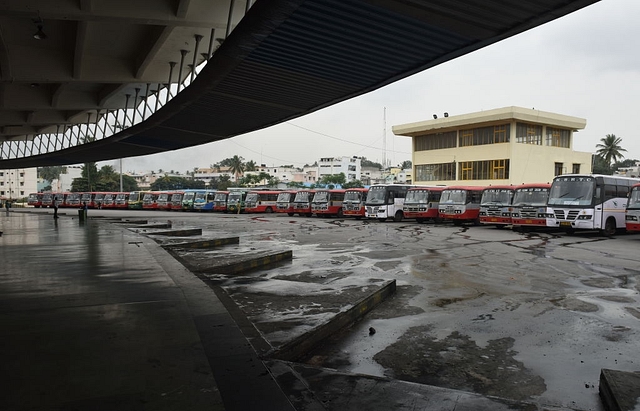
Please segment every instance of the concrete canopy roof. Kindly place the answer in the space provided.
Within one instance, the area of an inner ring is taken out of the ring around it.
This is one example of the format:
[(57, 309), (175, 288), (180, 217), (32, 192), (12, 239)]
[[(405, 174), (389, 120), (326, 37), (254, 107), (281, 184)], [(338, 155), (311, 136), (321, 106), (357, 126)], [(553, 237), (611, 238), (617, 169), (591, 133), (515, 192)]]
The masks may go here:
[(430, 120), (393, 126), (392, 130), (395, 135), (406, 136), (416, 136), (438, 132), (442, 132), (454, 130), (473, 124), (494, 123), (504, 121), (512, 121), (514, 120), (532, 124), (549, 125), (561, 128), (576, 130), (584, 129), (586, 125), (585, 119), (532, 109), (511, 106), (503, 108), (496, 109), (460, 115), (444, 117)]
[[(258, 0), (215, 53), (193, 83), (145, 121), (98, 141), (43, 154), (42, 150), (24, 150), (23, 155), (5, 156), (0, 160), (0, 168), (10, 168), (70, 164), (150, 154), (212, 142), (263, 128), (303, 115), (375, 89), (590, 5), (598, 0), (366, 0)], [(46, 0), (10, 0), (0, 3), (0, 141), (22, 140), (26, 145), (38, 134), (55, 132), (58, 126), (94, 121), (96, 110), (123, 108), (126, 94), (133, 95), (135, 88), (145, 90), (146, 84), (166, 83), (169, 77), (169, 62), (179, 61), (181, 49), (193, 50), (194, 36), (198, 34), (209, 40), (211, 29), (222, 38), (227, 25), (229, 0), (70, 0), (53, 2)], [(40, 24), (47, 36), (46, 41), (32, 38)], [(205, 58), (196, 55), (198, 64)]]

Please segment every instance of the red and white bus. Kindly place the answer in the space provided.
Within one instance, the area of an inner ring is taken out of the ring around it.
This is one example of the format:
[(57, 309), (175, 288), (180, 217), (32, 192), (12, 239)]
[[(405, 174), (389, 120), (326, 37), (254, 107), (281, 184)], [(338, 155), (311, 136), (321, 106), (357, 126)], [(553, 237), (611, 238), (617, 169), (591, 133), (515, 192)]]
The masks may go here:
[(276, 203), (276, 212), (281, 213), (286, 213), (290, 216), (293, 216), (294, 214), (293, 202), (297, 191), (281, 191), (278, 196)]
[(40, 208), (42, 205), (43, 193), (30, 193), (27, 200), (27, 204), (36, 208)]
[(156, 201), (157, 203), (157, 209), (166, 211), (171, 210), (171, 199), (172, 193), (170, 192), (160, 192)]
[(113, 208), (122, 209), (128, 209), (129, 203), (129, 197), (130, 193), (128, 192), (119, 192), (116, 194), (115, 201), (115, 207)]
[(159, 208), (158, 203), (158, 199), (161, 193), (162, 192), (155, 192), (151, 191), (153, 192), (145, 192), (142, 199), (142, 209), (153, 210), (155, 210)]
[(532, 183), (530, 184), (524, 184), (516, 187), (512, 204), (512, 224), (514, 230), (518, 230), (528, 227), (547, 227), (547, 217), (549, 213), (547, 210), (547, 203), (551, 184), (547, 183)]
[(177, 191), (173, 193), (171, 197), (171, 210), (176, 210), (180, 211), (183, 209), (182, 206), (182, 201), (184, 193), (183, 191)]
[(81, 207), (81, 193), (73, 192), (69, 193), (66, 193), (64, 203), (64, 207), (70, 207), (77, 208)]
[(311, 202), (312, 202), (315, 192), (315, 190), (304, 189), (297, 191), (295, 198), (294, 196), (293, 207), (294, 212), (301, 216), (312, 216)]
[(244, 210), (248, 213), (273, 213), (277, 208), (276, 202), (280, 191), (259, 190), (261, 191), (249, 191), (246, 196)]
[(439, 213), (441, 218), (453, 221), (454, 225), (460, 225), (464, 223), (472, 223), (479, 226), (479, 216), (482, 193), (484, 187), (478, 186), (451, 186), (446, 188), (442, 191), (439, 206)]
[(631, 187), (631, 191), (629, 195), (626, 211), (625, 221), (626, 225), (626, 230), (629, 232), (640, 232), (640, 184), (636, 184)]
[(105, 192), (102, 201), (101, 208), (111, 209), (116, 207), (116, 197), (118, 193), (116, 192), (107, 192), (106, 194)]
[(227, 212), (227, 200), (229, 193), (229, 191), (217, 191), (214, 196), (213, 203), (213, 211), (216, 212)]
[(41, 206), (44, 208), (45, 207), (52, 207), (55, 193), (49, 192), (44, 192), (43, 195), (41, 202)]
[(346, 189), (317, 189), (311, 204), (312, 214), (316, 214), (318, 217), (325, 216), (332, 216), (343, 217), (343, 203)]
[(438, 187), (414, 187), (409, 189), (405, 198), (403, 208), (404, 218), (415, 219), (418, 223), (422, 223), (428, 220), (439, 222), (440, 218), (438, 209), (442, 192), (446, 188), (443, 186)]
[(82, 206), (86, 203), (87, 207), (90, 208), (98, 208), (95, 202), (95, 198), (100, 193), (94, 192), (85, 192), (80, 194), (80, 205)]
[(515, 186), (509, 185), (493, 185), (485, 188), (482, 193), (479, 216), (481, 224), (488, 225), (493, 225), (499, 228), (512, 224), (511, 214), (512, 212), (512, 202), (515, 190)]
[(366, 188), (350, 188), (345, 190), (345, 195), (343, 203), (343, 213), (345, 216), (354, 217), (359, 220), (365, 216), (365, 200), (367, 195), (368, 189)]

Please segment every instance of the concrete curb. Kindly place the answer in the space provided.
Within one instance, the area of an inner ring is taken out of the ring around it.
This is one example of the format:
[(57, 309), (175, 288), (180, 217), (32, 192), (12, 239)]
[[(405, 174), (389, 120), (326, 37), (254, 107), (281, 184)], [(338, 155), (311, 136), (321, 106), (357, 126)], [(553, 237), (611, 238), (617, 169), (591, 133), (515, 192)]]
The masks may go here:
[(290, 361), (295, 361), (307, 353), (324, 340), (341, 329), (359, 320), (370, 311), (391, 295), (395, 293), (396, 289), (396, 280), (389, 280), (379, 289), (355, 303), (352, 308), (344, 312), (338, 314), (329, 321), (286, 343), (272, 352), (265, 356), (268, 358)]
[(292, 251), (289, 250), (273, 254), (258, 257), (235, 263), (205, 268), (193, 271), (194, 273), (203, 274), (206, 276), (206, 274), (243, 274), (247, 271), (268, 266), (275, 263), (292, 259)]
[(198, 228), (191, 229), (182, 229), (178, 230), (160, 231), (147, 231), (145, 232), (135, 231), (141, 234), (150, 235), (174, 236), (191, 236), (202, 235), (202, 229)]
[(224, 245), (233, 244), (239, 244), (239, 237), (228, 237), (226, 238), (222, 238), (189, 242), (169, 244), (163, 244), (162, 247), (169, 249), (173, 249), (177, 248), (182, 249), (205, 249), (216, 248)]

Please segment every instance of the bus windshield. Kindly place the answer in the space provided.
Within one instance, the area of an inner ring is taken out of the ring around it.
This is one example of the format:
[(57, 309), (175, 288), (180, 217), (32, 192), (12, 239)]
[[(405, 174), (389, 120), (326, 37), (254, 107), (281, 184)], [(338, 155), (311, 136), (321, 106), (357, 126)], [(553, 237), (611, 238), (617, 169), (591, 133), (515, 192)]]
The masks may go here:
[(371, 187), (367, 194), (366, 201), (367, 204), (385, 204), (386, 191), (386, 187)]
[(259, 197), (258, 193), (250, 193), (246, 195), (245, 202), (253, 203), (258, 201), (258, 197)]
[(358, 191), (347, 191), (346, 193), (345, 191), (345, 196), (343, 202), (346, 203), (360, 203), (362, 200), (362, 193)]
[(316, 192), (313, 198), (313, 203), (321, 203), (328, 202), (329, 193), (325, 191), (320, 191)]
[(482, 205), (486, 205), (490, 204), (495, 205), (507, 205), (511, 203), (512, 191), (507, 189), (487, 189), (483, 191), (481, 202)]
[(547, 204), (548, 194), (548, 189), (544, 188), (525, 188), (516, 190), (513, 201), (513, 206), (544, 206)]
[(637, 187), (631, 191), (629, 198), (628, 207), (626, 208), (631, 209), (640, 209), (640, 189)]
[(429, 190), (408, 190), (405, 200), (405, 204), (409, 204), (422, 203), (420, 204), (428, 203)]
[(295, 197), (294, 202), (309, 202), (309, 194), (311, 193), (304, 191), (306, 192), (298, 192)]
[(164, 202), (168, 201), (169, 198), (169, 194), (167, 193), (163, 193), (158, 196), (158, 201), (164, 201)]
[(206, 193), (204, 192), (200, 192), (195, 195), (195, 199), (196, 201), (200, 200), (204, 201), (206, 198)]
[(289, 202), (291, 197), (291, 193), (279, 193), (276, 201), (279, 202)]
[(230, 193), (228, 196), (228, 202), (231, 203), (236, 203), (242, 200), (242, 193), (238, 192), (235, 193)]
[(466, 190), (458, 189), (453, 190), (444, 190), (440, 200), (440, 204), (466, 204)]
[(176, 193), (171, 196), (171, 201), (173, 202), (177, 202), (181, 201), (182, 197), (182, 194), (180, 193)]
[(129, 197), (129, 201), (133, 203), (134, 202), (138, 201), (140, 197), (140, 193), (136, 192), (131, 192)]
[(153, 200), (154, 195), (151, 193), (146, 193), (143, 198), (143, 201), (148, 202), (152, 202)]
[(195, 193), (193, 192), (188, 192), (184, 194), (182, 198), (183, 201), (189, 201), (194, 199), (195, 195)]
[(214, 197), (214, 201), (226, 201), (228, 194), (226, 193), (216, 193)]
[(590, 206), (592, 203), (595, 184), (595, 179), (590, 177), (563, 177), (555, 179), (552, 185), (549, 196), (548, 205), (567, 205)]

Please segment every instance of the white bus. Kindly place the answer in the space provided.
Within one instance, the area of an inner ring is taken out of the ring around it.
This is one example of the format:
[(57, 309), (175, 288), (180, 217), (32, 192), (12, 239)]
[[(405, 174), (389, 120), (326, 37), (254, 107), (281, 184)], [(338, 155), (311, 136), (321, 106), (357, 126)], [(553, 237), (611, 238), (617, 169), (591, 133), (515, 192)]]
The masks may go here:
[(380, 221), (385, 221), (390, 218), (397, 222), (402, 221), (403, 217), (403, 205), (408, 189), (415, 186), (410, 185), (396, 184), (382, 184), (378, 185), (374, 185), (369, 188), (365, 202), (365, 214), (366, 218), (376, 218)]
[(637, 184), (632, 187), (631, 192), (629, 196), (626, 211), (626, 228), (627, 232), (640, 232), (640, 184)]
[(625, 211), (631, 187), (635, 184), (640, 183), (640, 179), (602, 175), (586, 175), (570, 174), (555, 177), (550, 190), (548, 202), (548, 209), (551, 214), (547, 224), (552, 227), (557, 227), (570, 233), (576, 230), (599, 230), (606, 235), (614, 235), (617, 229), (625, 229)]

